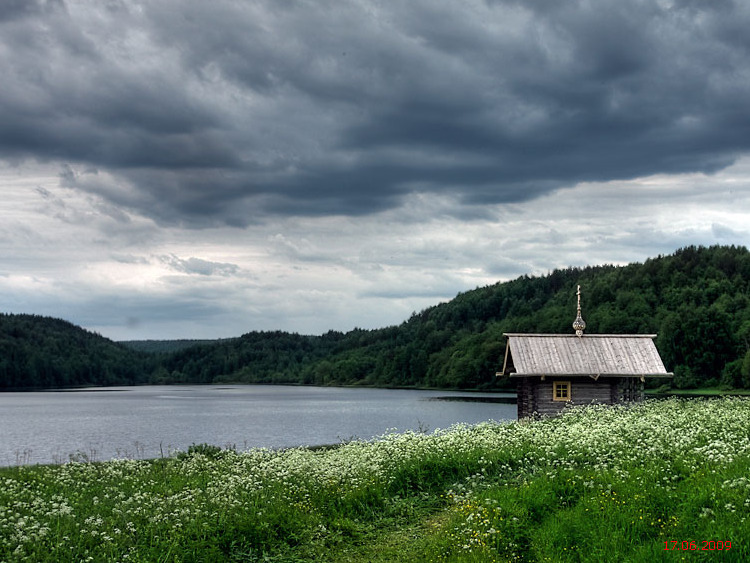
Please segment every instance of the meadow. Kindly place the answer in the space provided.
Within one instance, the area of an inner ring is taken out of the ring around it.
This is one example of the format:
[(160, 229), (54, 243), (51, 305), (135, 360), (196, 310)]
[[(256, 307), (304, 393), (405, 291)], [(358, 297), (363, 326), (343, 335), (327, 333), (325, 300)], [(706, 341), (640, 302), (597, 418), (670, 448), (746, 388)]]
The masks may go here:
[(80, 461), (50, 466), (24, 466), (0, 469), (0, 562), (157, 561), (167, 562), (208, 561), (554, 561), (749, 561), (750, 553), (750, 398), (673, 399), (626, 406), (574, 408), (555, 419), (459, 426), (427, 433), (388, 434), (371, 441), (352, 441), (329, 449), (254, 450), (239, 452), (200, 445), (173, 457), (153, 460), (124, 459), (98, 463)]

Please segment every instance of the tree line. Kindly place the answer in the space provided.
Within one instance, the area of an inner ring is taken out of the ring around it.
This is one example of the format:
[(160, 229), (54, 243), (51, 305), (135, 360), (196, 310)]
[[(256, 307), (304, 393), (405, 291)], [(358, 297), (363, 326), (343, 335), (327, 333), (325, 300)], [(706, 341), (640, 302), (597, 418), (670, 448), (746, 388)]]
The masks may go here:
[(0, 314), (0, 389), (22, 389), (61, 388), (79, 386), (132, 385), (148, 383), (156, 365), (156, 358), (136, 351), (60, 319), (34, 315), (16, 314)]
[[(681, 388), (722, 385), (728, 388), (750, 388), (750, 252), (742, 246), (688, 247), (671, 254), (624, 266), (609, 265), (560, 269), (543, 276), (525, 276), (458, 294), (453, 300), (416, 312), (400, 325), (372, 330), (356, 329), (346, 333), (332, 331), (316, 337), (283, 332), (251, 332), (237, 338), (194, 344), (118, 344), (58, 320), (18, 315), (0, 316), (0, 388), (94, 384), (183, 383), (251, 383), (384, 386), (477, 389), (511, 388), (512, 382), (494, 376), (501, 367), (505, 348), (504, 332), (569, 333), (576, 309), (575, 285), (581, 284), (586, 333), (657, 333), (656, 345), (668, 370), (676, 373), (672, 385)], [(45, 333), (47, 323), (79, 334), (64, 345)], [(11, 339), (7, 325), (37, 324)]]

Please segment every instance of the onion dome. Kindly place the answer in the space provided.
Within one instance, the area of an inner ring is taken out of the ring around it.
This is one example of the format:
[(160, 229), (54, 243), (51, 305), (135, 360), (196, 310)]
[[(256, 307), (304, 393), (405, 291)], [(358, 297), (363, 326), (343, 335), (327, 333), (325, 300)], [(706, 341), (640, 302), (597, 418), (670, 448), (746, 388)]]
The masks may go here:
[(572, 325), (573, 329), (575, 330), (576, 334), (579, 338), (583, 336), (583, 332), (586, 326), (586, 324), (581, 315), (581, 310), (580, 297), (581, 293), (580, 288), (580, 284), (577, 287), (577, 315)]

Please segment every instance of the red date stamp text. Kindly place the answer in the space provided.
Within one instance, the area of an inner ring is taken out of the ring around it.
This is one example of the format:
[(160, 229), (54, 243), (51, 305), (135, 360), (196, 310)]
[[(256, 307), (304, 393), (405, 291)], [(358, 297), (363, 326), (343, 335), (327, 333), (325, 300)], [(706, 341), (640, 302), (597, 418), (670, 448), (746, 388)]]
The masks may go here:
[(675, 540), (665, 540), (665, 550), (668, 551), (676, 550), (689, 551), (699, 551), (730, 550), (732, 546), (731, 541), (715, 540), (701, 540), (697, 541), (693, 540), (685, 540), (681, 541)]

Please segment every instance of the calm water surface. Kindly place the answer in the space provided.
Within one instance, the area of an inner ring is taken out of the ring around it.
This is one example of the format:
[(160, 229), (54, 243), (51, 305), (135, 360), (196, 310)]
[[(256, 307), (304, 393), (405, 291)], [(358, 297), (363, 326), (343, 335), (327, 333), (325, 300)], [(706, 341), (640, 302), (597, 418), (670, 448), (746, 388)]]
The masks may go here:
[(184, 450), (192, 444), (207, 443), (244, 449), (259, 447), (275, 448), (336, 443), (353, 438), (368, 439), (390, 431), (421, 430), (431, 431), (458, 423), (476, 423), (488, 420), (515, 420), (515, 404), (475, 401), (485, 399), (511, 398), (515, 395), (435, 391), (269, 386), (161, 386), (101, 388), (54, 392), (0, 393), (0, 465), (65, 462), (78, 452), (95, 461), (120, 457), (139, 458), (159, 457), (175, 450)]

